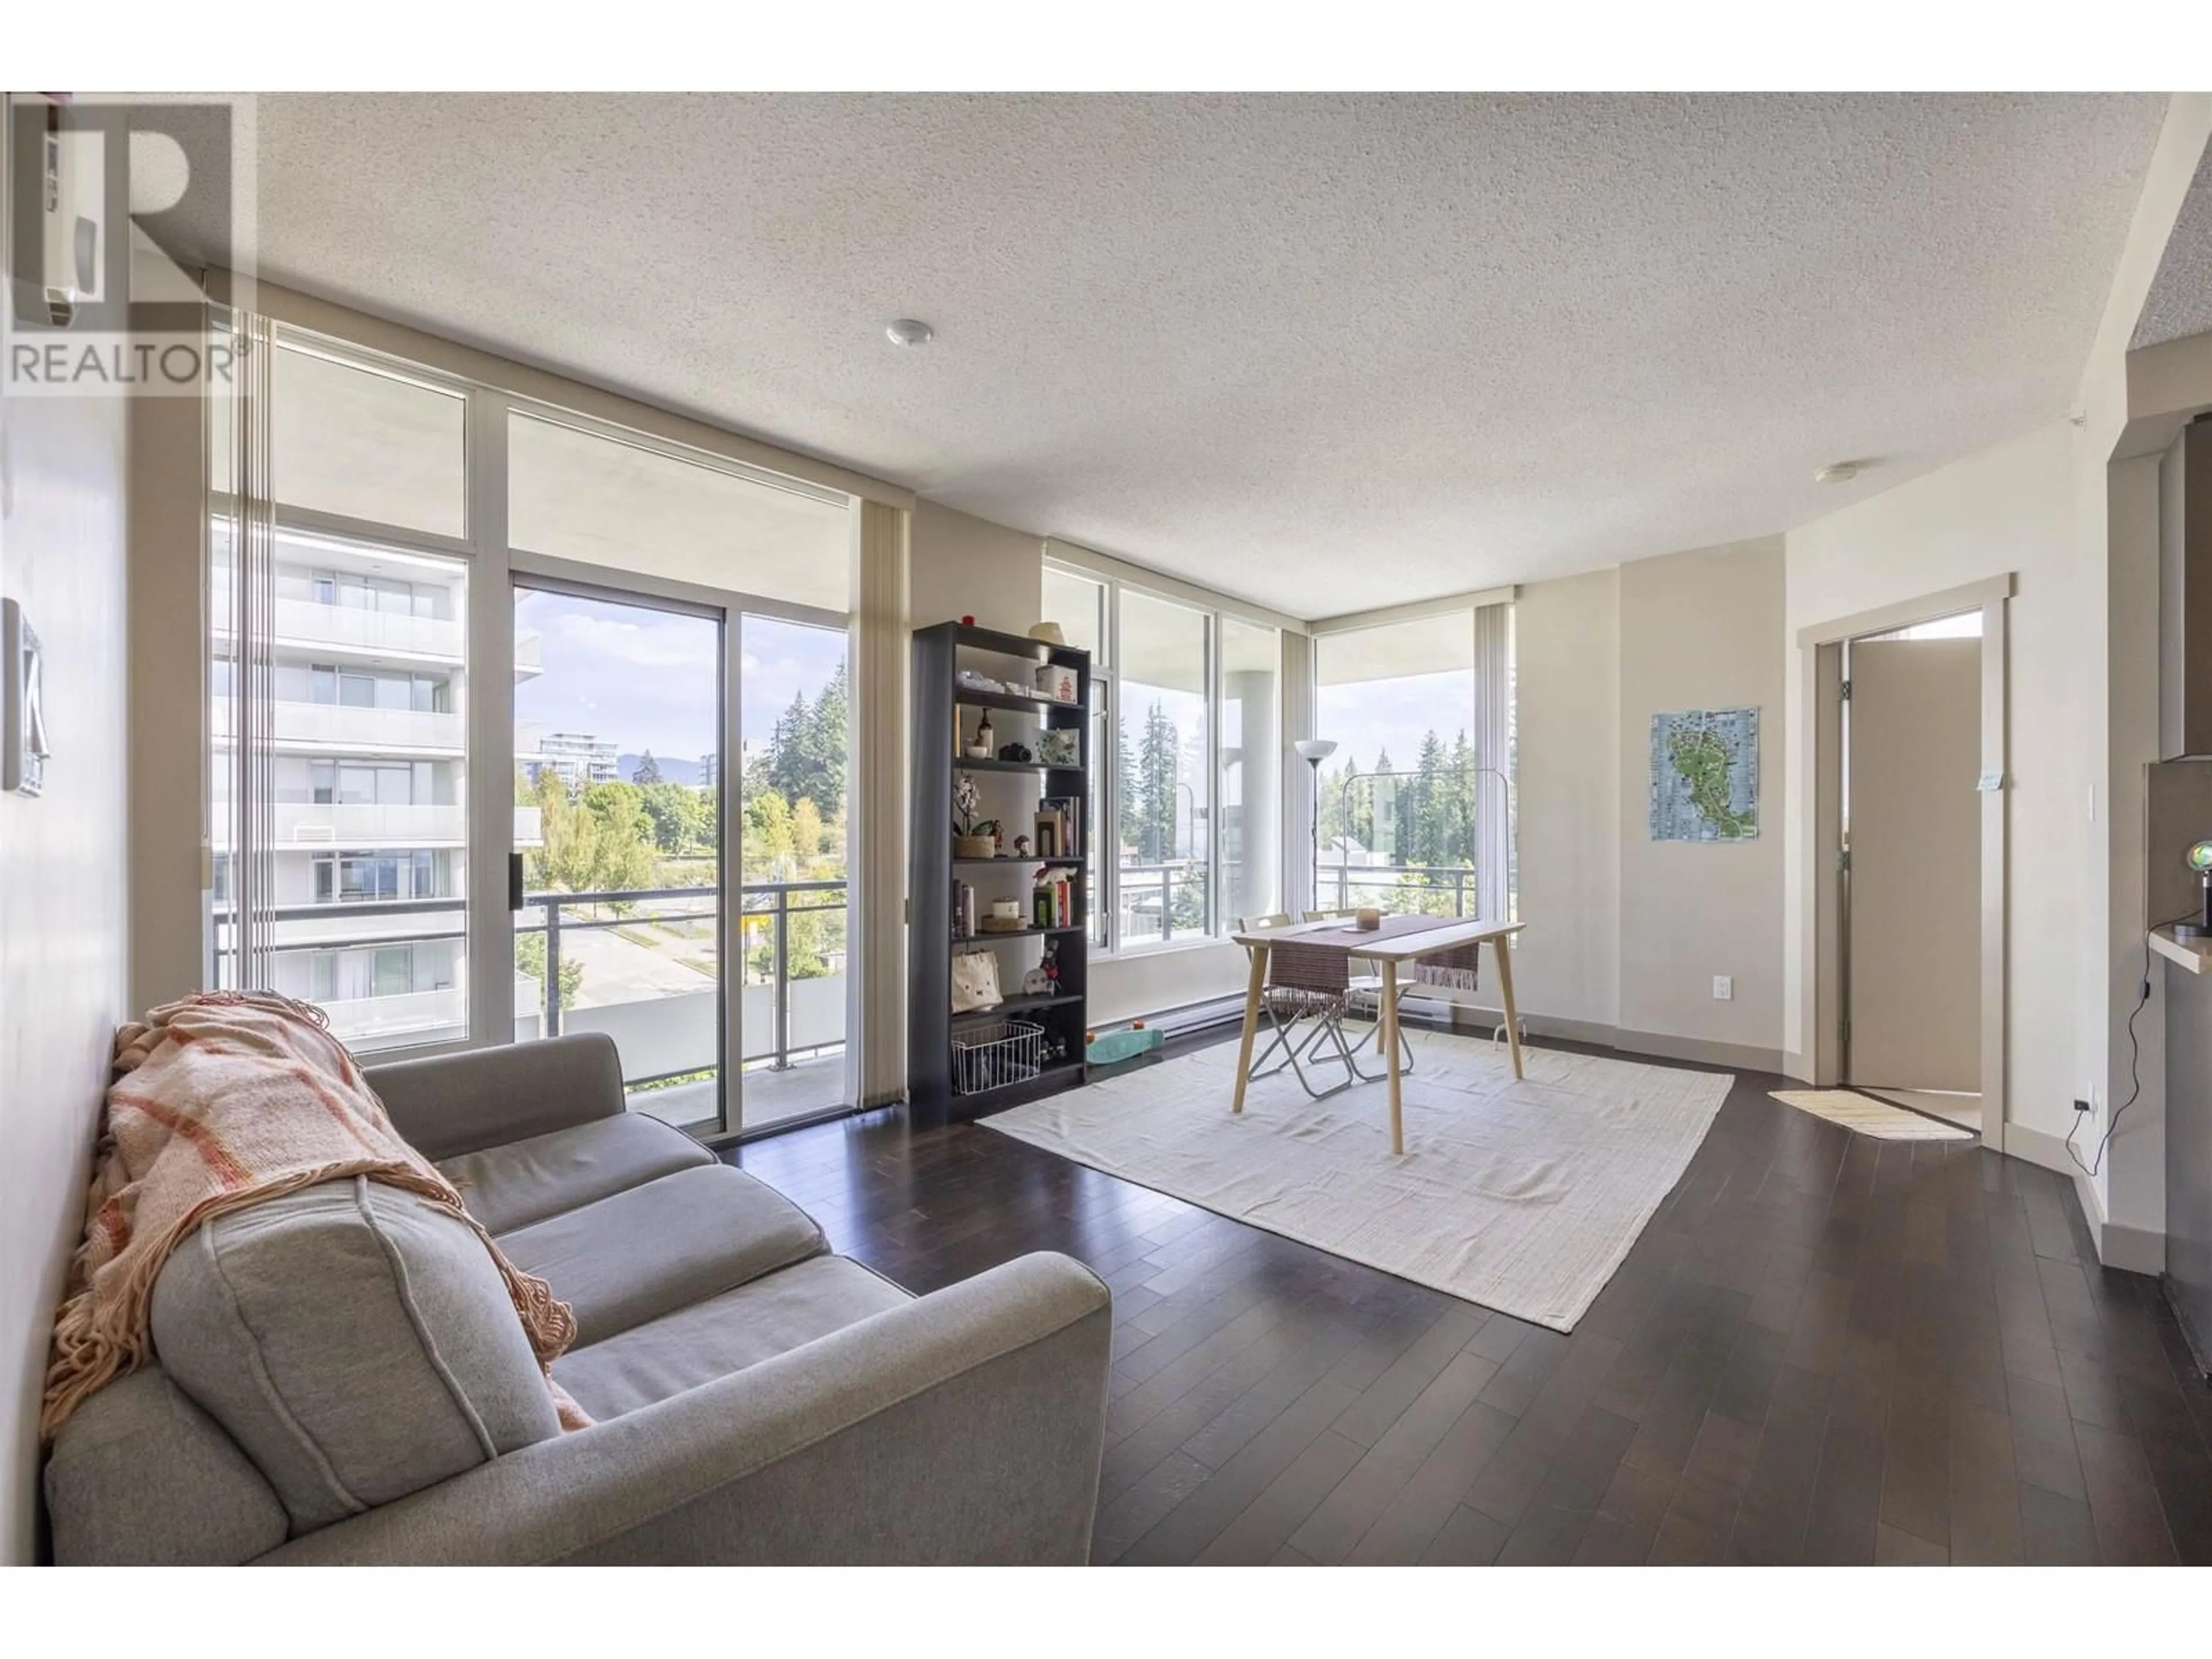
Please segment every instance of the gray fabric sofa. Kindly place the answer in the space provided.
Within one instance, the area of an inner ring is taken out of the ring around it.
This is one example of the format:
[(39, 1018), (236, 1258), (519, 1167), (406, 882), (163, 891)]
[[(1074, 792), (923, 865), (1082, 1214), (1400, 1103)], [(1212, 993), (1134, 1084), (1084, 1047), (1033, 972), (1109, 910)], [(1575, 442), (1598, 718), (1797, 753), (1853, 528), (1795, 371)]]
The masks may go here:
[(165, 1267), (153, 1298), (155, 1361), (94, 1395), (63, 1429), (45, 1471), (54, 1554), (60, 1563), (1081, 1563), (1087, 1555), (1103, 1443), (1110, 1316), (1106, 1287), (1066, 1257), (1032, 1255), (920, 1298), (829, 1249), (814, 1221), (771, 1189), (654, 1119), (626, 1112), (615, 1048), (605, 1037), (580, 1036), (371, 1069), (369, 1077), (408, 1139), (446, 1170), (503, 1249), (574, 1308), (579, 1334), (553, 1373), (595, 1422), (564, 1434), (495, 1268), (466, 1226), (407, 1194), (366, 1182), (337, 1181), (222, 1218), (198, 1230)]

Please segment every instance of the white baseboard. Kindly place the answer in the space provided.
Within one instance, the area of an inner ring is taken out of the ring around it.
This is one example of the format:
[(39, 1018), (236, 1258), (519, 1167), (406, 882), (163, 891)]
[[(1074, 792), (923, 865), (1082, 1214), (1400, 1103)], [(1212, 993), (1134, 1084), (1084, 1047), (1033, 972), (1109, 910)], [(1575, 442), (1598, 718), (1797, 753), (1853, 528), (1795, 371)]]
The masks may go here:
[(2166, 1268), (2164, 1234), (2110, 1222), (2094, 1182), (2081, 1169), (2069, 1152), (2064, 1138), (2020, 1124), (2002, 1125), (2002, 1152), (2069, 1177), (2102, 1266), (2157, 1276)]
[[(1667, 1034), (1628, 1030), (1612, 1025), (1547, 1015), (1523, 1014), (1522, 1022), (1526, 1033), (1619, 1049), (1626, 1053), (1743, 1070), (1782, 1073), (1785, 1058), (1781, 1051)], [(1503, 1019), (1502, 1011), (1456, 1003), (1450, 1005), (1453, 1024), (1488, 1035)]]

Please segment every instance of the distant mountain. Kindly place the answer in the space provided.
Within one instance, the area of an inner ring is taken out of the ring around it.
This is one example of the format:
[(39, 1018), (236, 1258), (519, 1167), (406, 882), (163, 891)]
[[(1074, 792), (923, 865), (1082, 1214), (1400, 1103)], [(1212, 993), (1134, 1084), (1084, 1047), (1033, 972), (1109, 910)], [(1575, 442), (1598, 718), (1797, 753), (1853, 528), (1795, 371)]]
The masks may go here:
[[(704, 766), (699, 759), (654, 757), (662, 781), (697, 787), (704, 781)], [(635, 781), (636, 770), (642, 757), (637, 754), (621, 753), (617, 760), (619, 775), (625, 781)]]

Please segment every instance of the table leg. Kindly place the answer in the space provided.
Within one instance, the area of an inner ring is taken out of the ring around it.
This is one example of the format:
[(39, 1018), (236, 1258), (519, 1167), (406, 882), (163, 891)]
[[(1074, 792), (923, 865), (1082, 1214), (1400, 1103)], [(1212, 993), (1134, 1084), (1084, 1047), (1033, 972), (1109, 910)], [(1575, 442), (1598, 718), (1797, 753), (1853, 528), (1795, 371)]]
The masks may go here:
[(1515, 1001), (1509, 938), (1500, 936), (1491, 940), (1498, 970), (1500, 993), (1511, 1061), (1516, 1080), (1523, 1077), (1522, 1045)]
[(1255, 1042), (1259, 1024), (1269, 947), (1264, 945), (1247, 945), (1250, 961), (1248, 987), (1236, 1077), (1232, 1114), (1242, 1114)]
[(1382, 963), (1382, 988), (1381, 1036), (1388, 1055), (1388, 1081), (1393, 1155), (1403, 1154), (1397, 972), (1396, 961), (1386, 957)]

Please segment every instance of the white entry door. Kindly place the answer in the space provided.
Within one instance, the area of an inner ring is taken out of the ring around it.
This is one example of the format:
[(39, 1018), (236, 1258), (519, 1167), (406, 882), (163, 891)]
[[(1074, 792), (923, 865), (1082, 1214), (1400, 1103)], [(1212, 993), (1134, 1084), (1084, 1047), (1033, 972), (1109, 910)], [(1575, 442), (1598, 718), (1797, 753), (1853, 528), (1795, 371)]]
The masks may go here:
[(1982, 641), (1977, 638), (1906, 638), (1850, 643), (1846, 819), (1849, 970), (1844, 1079), (1861, 1086), (1972, 1093), (1980, 1089), (1980, 684)]

